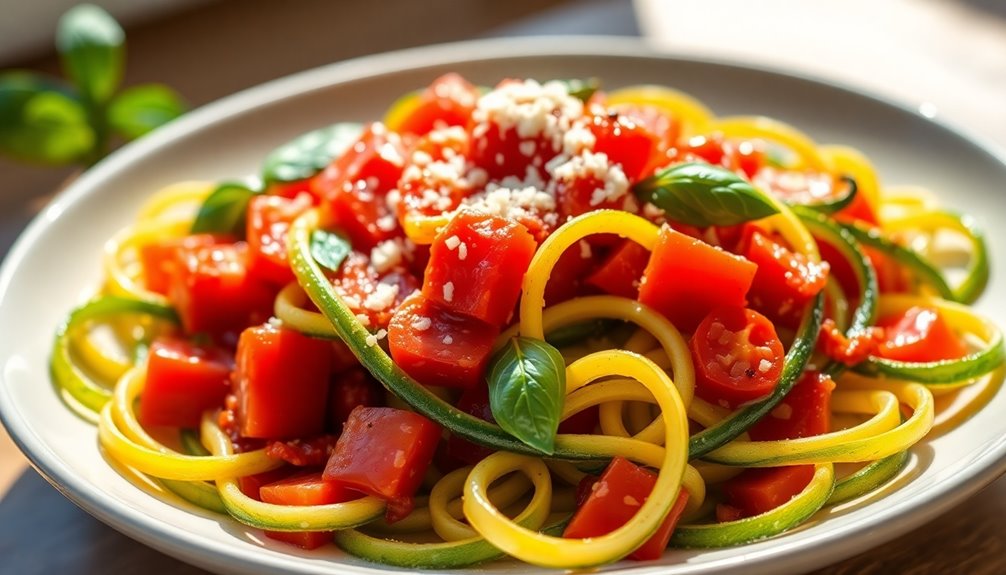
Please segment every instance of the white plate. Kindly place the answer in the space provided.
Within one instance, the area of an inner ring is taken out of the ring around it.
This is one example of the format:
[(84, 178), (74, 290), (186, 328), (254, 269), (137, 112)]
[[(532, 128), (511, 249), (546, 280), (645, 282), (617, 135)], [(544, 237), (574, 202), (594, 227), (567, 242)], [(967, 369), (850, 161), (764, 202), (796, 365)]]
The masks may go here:
[[(244, 573), (360, 573), (385, 571), (334, 550), (307, 553), (269, 542), (253, 531), (183, 505), (154, 499), (113, 471), (99, 452), (94, 428), (75, 417), (61, 404), (48, 380), (47, 359), (54, 329), (99, 280), (101, 243), (129, 222), (146, 194), (179, 179), (223, 179), (254, 173), (267, 151), (301, 132), (336, 121), (377, 119), (393, 99), (447, 71), (457, 71), (475, 81), (490, 85), (503, 77), (601, 77), (607, 87), (638, 83), (668, 84), (697, 96), (719, 114), (760, 113), (790, 121), (819, 141), (855, 144), (873, 159), (886, 183), (921, 183), (934, 189), (946, 203), (977, 216), (988, 230), (995, 271), (1006, 269), (1006, 227), (991, 227), (993, 217), (1006, 213), (1006, 196), (1001, 192), (1006, 166), (989, 148), (915, 112), (818, 81), (722, 63), (679, 59), (655, 54), (636, 41), (595, 38), (563, 38), (486, 41), (448, 45), (353, 60), (289, 77), (236, 95), (206, 107), (112, 156), (75, 182), (34, 221), (7, 258), (0, 276), (0, 358), (1, 367), (0, 414), (12, 437), (40, 471), (68, 497), (106, 523), (159, 550), (213, 571)], [(659, 562), (618, 564), (611, 568), (640, 573), (719, 573), (743, 564), (746, 574), (806, 571), (860, 552), (928, 521), (994, 480), (1006, 467), (1006, 394), (999, 394), (988, 408), (951, 433), (915, 448), (912, 470), (903, 476), (900, 489), (862, 505), (821, 514), (805, 528), (778, 538), (738, 548), (700, 552), (672, 551)], [(1006, 326), (1005, 303), (986, 297), (977, 307)], [(528, 572), (525, 565), (503, 561), (485, 568), (492, 571)], [(1003, 295), (1003, 280), (996, 277), (989, 293)]]

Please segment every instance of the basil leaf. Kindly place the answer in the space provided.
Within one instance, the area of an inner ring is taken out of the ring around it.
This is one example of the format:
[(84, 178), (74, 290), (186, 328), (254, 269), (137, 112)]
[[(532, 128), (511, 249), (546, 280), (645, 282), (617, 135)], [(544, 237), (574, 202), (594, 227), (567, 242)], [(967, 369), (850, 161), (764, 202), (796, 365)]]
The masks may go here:
[(348, 239), (338, 233), (321, 230), (315, 230), (311, 237), (310, 248), (312, 256), (320, 265), (332, 271), (338, 271), (342, 263), (351, 251), (351, 245)]
[(701, 162), (692, 162), (672, 166), (636, 184), (634, 190), (638, 197), (664, 210), (668, 218), (678, 222), (699, 227), (734, 225), (772, 215), (779, 212), (767, 196), (746, 180), (728, 169)]
[(599, 78), (590, 78), (586, 79), (563, 79), (557, 80), (566, 86), (569, 95), (581, 100), (585, 103), (600, 89), (601, 85)]
[(490, 405), (493, 416), (499, 426), (526, 444), (546, 454), (552, 454), (563, 405), (565, 390), (565, 366), (563, 358), (556, 348), (543, 341), (524, 337), (514, 337), (493, 359), (488, 376)]
[(186, 107), (178, 94), (166, 86), (159, 84), (145, 84), (127, 89), (116, 96), (111, 102), (108, 109), (108, 119), (110, 124), (119, 134), (128, 139), (135, 139), (176, 118), (185, 112)]
[(82, 4), (69, 9), (60, 20), (56, 37), (56, 43), (65, 73), (77, 87), (86, 101), (103, 104), (109, 100), (121, 81), (124, 64), (124, 32), (117, 22), (101, 8), (88, 4)]
[(354, 144), (363, 131), (362, 125), (355, 123), (338, 123), (333, 125), (306, 133), (279, 147), (268, 155), (263, 166), (263, 181), (267, 183), (298, 181), (315, 175)]
[(222, 183), (203, 201), (191, 229), (191, 233), (224, 233), (242, 237), (245, 231), (245, 220), (248, 205), (252, 197), (259, 193), (242, 184), (236, 183)]
[(87, 113), (82, 104), (72, 96), (69, 89), (55, 79), (26, 72), (15, 71), (0, 74), (0, 151), (21, 160), (46, 164), (65, 164), (77, 161), (87, 155), (94, 146), (95, 135), (87, 120)]

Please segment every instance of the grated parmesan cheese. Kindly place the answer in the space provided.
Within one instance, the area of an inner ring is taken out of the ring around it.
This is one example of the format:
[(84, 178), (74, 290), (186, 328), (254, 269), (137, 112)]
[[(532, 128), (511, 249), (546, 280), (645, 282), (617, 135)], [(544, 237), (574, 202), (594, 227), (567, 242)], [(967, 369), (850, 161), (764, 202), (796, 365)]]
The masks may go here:
[(416, 316), (413, 320), (411, 324), (412, 328), (418, 331), (425, 331), (432, 326), (432, 322), (429, 317), (421, 316)]
[(448, 334), (449, 335), (445, 335), (442, 339), (442, 343), (446, 345), (451, 345), (454, 341), (452, 336)]
[(458, 245), (458, 259), (463, 262), (467, 257), (467, 244), (463, 242)]
[(399, 286), (396, 284), (389, 284), (382, 281), (376, 287), (372, 293), (368, 294), (363, 303), (364, 308), (374, 311), (382, 311), (387, 309), (392, 306), (399, 291)]
[(461, 243), (461, 240), (456, 235), (452, 235), (452, 236), (446, 239), (444, 243), (447, 248), (452, 251), (456, 249)]
[(403, 246), (400, 239), (396, 238), (383, 241), (378, 244), (371, 250), (370, 259), (371, 264), (378, 273), (383, 273), (393, 268), (401, 263), (403, 256)]
[(444, 301), (449, 303), (453, 301), (454, 290), (454, 286), (453, 282), (448, 282), (443, 285), (443, 295)]

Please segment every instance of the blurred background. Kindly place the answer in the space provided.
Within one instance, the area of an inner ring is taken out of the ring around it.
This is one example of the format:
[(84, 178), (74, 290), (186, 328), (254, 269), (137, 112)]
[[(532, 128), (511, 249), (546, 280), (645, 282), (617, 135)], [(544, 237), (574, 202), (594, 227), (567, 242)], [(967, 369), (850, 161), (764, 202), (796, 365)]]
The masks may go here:
[[(1002, 0), (822, 0), (810, 3), (797, 0), (507, 0), (363, 0), (270, 2), (266, 0), (93, 0), (123, 24), (127, 38), (127, 63), (123, 86), (159, 81), (175, 89), (193, 108), (248, 87), (295, 72), (356, 56), (423, 45), (475, 38), (557, 34), (596, 34), (634, 36), (676, 54), (725, 59), (827, 79), (864, 90), (949, 122), (1000, 146), (1006, 146), (1006, 3)], [(4, 432), (0, 429), (0, 573), (131, 573), (141, 561), (153, 575), (199, 572), (133, 543), (77, 510), (31, 470)], [(0, 70), (23, 69), (59, 74), (59, 63), (53, 41), (59, 17), (76, 3), (72, 0), (0, 0)], [(916, 573), (961, 572), (960, 556), (948, 555), (944, 564), (917, 551), (930, 546), (962, 545), (973, 551), (966, 573), (994, 573), (982, 558), (1006, 556), (1006, 537), (953, 542), (945, 528), (922, 529), (865, 557), (827, 571), (831, 573), (890, 573), (887, 558)], [(4, 254), (26, 224), (55, 190), (78, 170), (74, 167), (42, 167), (0, 158), (0, 254)], [(993, 489), (1005, 496), (973, 500), (968, 529), (1006, 515), (1006, 485), (1001, 480)], [(39, 531), (56, 537), (40, 541)]]

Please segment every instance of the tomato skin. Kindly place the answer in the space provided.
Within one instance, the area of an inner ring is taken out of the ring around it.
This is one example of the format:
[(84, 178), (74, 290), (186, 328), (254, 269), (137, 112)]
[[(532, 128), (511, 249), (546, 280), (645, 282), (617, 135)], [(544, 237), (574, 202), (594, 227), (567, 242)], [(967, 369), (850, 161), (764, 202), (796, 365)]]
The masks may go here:
[(322, 476), (327, 481), (335, 481), (349, 488), (380, 497), (394, 503), (394, 509), (389, 506), (389, 522), (399, 519), (411, 511), (411, 499), (420, 485), (439, 441), (441, 432), (440, 427), (421, 415), (407, 411), (384, 407), (360, 407), (353, 409)]
[(350, 414), (357, 406), (376, 407), (384, 405), (384, 395), (382, 386), (365, 370), (359, 366), (337, 374), (331, 378), (329, 397), (329, 429), (337, 433), (341, 431)]
[(637, 243), (631, 240), (623, 240), (590, 275), (586, 278), (585, 283), (608, 294), (634, 299), (638, 298), (640, 281), (650, 257), (650, 252)]
[(169, 298), (177, 309), (186, 333), (191, 334), (205, 332), (218, 339), (226, 340), (249, 325), (263, 321), (271, 316), (276, 289), (256, 279), (248, 271), (248, 247), (243, 241), (233, 244), (217, 244), (192, 247), (183, 245), (176, 249), (176, 265), (170, 281)]
[(249, 328), (242, 333), (237, 347), (237, 368), (233, 377), (233, 392), (237, 399), (236, 414), (240, 433), (243, 437), (275, 439), (308, 437), (321, 434), (325, 429), (326, 406), (331, 348), (327, 341), (311, 338), (289, 329), (279, 328), (266, 324)]
[(743, 256), (758, 267), (748, 295), (751, 307), (788, 327), (797, 327), (807, 305), (826, 285), (829, 269), (827, 262), (813, 262), (805, 255), (791, 251), (759, 230), (753, 229), (744, 242)]
[(692, 331), (713, 308), (720, 306), (743, 307), (746, 302), (746, 295), (751, 285), (757, 269), (755, 265), (745, 259), (664, 226), (661, 230), (643, 275), (639, 292), (639, 301), (651, 307), (669, 319), (682, 331)]
[(886, 339), (879, 347), (878, 355), (883, 358), (906, 362), (928, 362), (958, 359), (965, 356), (968, 350), (961, 338), (955, 334), (953, 329), (938, 309), (930, 307), (915, 306), (896, 316), (883, 318), (877, 323), (885, 329)]
[(388, 327), (389, 348), (394, 361), (411, 376), (425, 385), (435, 385), (466, 389), (482, 384), (494, 341), (499, 332), (497, 328), (474, 318), (462, 315), (420, 294), (415, 294), (407, 299), (396, 311)]
[(611, 163), (620, 165), (630, 183), (635, 183), (647, 175), (647, 169), (653, 164), (653, 158), (659, 151), (660, 139), (643, 124), (635, 120), (631, 115), (615, 113), (611, 114), (605, 113), (592, 115), (587, 127), (595, 137), (594, 153), (604, 153)]
[(723, 491), (729, 505), (739, 509), (743, 517), (749, 517), (770, 511), (787, 502), (804, 489), (812, 480), (814, 473), (814, 465), (791, 466), (748, 469), (723, 483)]
[(143, 270), (144, 284), (148, 290), (165, 295), (169, 294), (172, 276), (178, 266), (177, 253), (180, 247), (189, 250), (205, 246), (234, 243), (235, 239), (231, 236), (212, 234), (192, 234), (179, 239), (172, 239), (154, 243), (142, 245), (139, 250), (140, 262)]
[[(538, 244), (524, 226), (506, 218), (464, 211), (453, 217), (442, 232), (438, 235), (431, 248), (431, 258), (425, 274), (423, 293), (428, 299), (441, 303), (453, 312), (472, 317), (493, 326), (502, 326), (511, 315), (519, 297), (524, 273), (528, 268)], [(460, 242), (452, 248), (454, 240)]]
[(182, 339), (163, 337), (153, 341), (148, 353), (146, 381), (141, 399), (138, 417), (143, 426), (169, 426), (195, 428), (199, 426), (202, 414), (205, 410), (222, 407), (230, 386), (230, 375), (234, 362), (230, 354), (220, 348), (197, 345)]
[(294, 280), (294, 275), (290, 267), (286, 246), (286, 234), (294, 220), (312, 207), (311, 195), (305, 193), (291, 199), (280, 196), (261, 195), (253, 197), (249, 203), (246, 224), (246, 236), (250, 254), (249, 263), (249, 270), (252, 275), (266, 282), (282, 286)]
[(815, 371), (810, 371), (805, 373), (777, 407), (748, 430), (751, 440), (758, 441), (793, 439), (824, 434), (830, 432), (831, 416), (831, 396), (836, 384), (830, 377)]
[[(359, 498), (360, 494), (349, 490), (336, 483), (322, 480), (321, 472), (310, 472), (297, 475), (260, 487), (260, 497), (263, 502), (280, 505), (303, 506), (330, 504), (349, 501)], [(281, 532), (265, 530), (265, 535), (273, 539), (289, 543), (308, 550), (317, 548), (332, 542), (333, 532), (328, 531), (298, 532)]]
[(457, 73), (448, 73), (434, 80), (432, 84), (421, 93), (414, 109), (395, 128), (398, 132), (404, 134), (423, 135), (428, 133), (438, 126), (465, 126), (469, 121), (479, 95), (479, 89)]
[(733, 407), (743, 403), (761, 398), (771, 393), (777, 384), (783, 368), (784, 350), (772, 324), (766, 317), (752, 310), (736, 307), (722, 307), (711, 311), (698, 327), (689, 343), (696, 370), (696, 394), (708, 401)]
[(396, 187), (402, 174), (406, 150), (398, 134), (388, 131), (382, 124), (374, 123), (367, 128), (352, 147), (312, 180), (312, 191), (321, 198), (321, 210), (322, 226), (342, 230), (349, 236), (355, 249), (368, 251), (382, 241), (401, 236), (401, 231), (394, 213), (386, 198), (388, 192)]
[[(357, 315), (367, 317), (366, 326), (374, 330), (387, 326), (394, 311), (421, 285), (414, 275), (403, 266), (397, 265), (379, 274), (371, 264), (370, 257), (355, 251), (349, 254), (333, 281), (333, 287), (345, 300), (349, 308)], [(385, 284), (396, 290), (393, 299), (387, 307), (376, 305), (368, 305), (368, 297), (380, 288), (380, 284)]]
[[(582, 490), (590, 492), (585, 501), (580, 505), (563, 533), (564, 538), (586, 538), (607, 534), (628, 522), (648, 498), (656, 481), (655, 474), (620, 457), (615, 457), (596, 482)], [(688, 491), (681, 490), (667, 517), (654, 534), (627, 557), (634, 560), (660, 559), (688, 500)]]

